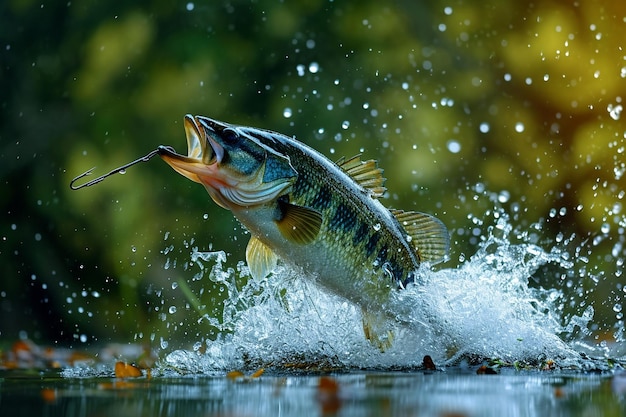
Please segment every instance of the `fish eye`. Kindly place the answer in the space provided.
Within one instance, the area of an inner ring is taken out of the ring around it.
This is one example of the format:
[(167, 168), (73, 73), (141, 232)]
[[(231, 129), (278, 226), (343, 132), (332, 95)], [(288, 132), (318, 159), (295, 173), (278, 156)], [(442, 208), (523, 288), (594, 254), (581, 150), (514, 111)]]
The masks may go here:
[(238, 138), (239, 136), (237, 132), (232, 128), (225, 128), (221, 133), (222, 138), (227, 142), (235, 142)]

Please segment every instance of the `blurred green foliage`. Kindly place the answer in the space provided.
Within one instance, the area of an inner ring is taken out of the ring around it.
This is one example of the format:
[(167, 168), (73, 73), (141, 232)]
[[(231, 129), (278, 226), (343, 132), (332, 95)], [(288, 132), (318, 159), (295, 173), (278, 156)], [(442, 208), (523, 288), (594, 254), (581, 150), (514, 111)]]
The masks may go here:
[(626, 5), (621, 2), (503, 1), (494, 0), (400, 1), (308, 0), (294, 3), (273, 0), (212, 2), (178, 1), (39, 2), (12, 0), (0, 4), (0, 165), (2, 217), (0, 221), (0, 311), (5, 318), (0, 325), (0, 339), (14, 339), (21, 330), (36, 338), (66, 343), (81, 340), (126, 340), (169, 324), (159, 320), (154, 307), (165, 308), (159, 295), (175, 282), (190, 279), (191, 269), (162, 267), (168, 262), (188, 262), (190, 247), (227, 251), (232, 262), (242, 259), (247, 237), (231, 216), (212, 203), (204, 190), (155, 160), (82, 191), (69, 190), (70, 179), (95, 165), (97, 175), (134, 159), (164, 143), (184, 152), (183, 114), (192, 113), (294, 135), (333, 159), (361, 152), (380, 161), (388, 180), (389, 206), (435, 213), (451, 228), (453, 246), (449, 268), (474, 253), (480, 235), (490, 223), (494, 204), (504, 207), (521, 230), (544, 218), (537, 242), (548, 245), (560, 234), (570, 241), (574, 257), (587, 257), (562, 283), (555, 274), (546, 274), (539, 285), (552, 286), (573, 282), (568, 307), (574, 312), (581, 299), (595, 305), (598, 334), (615, 331), (614, 305), (623, 303), (624, 215), (624, 121), (620, 114), (626, 91), (626, 59), (623, 47)]

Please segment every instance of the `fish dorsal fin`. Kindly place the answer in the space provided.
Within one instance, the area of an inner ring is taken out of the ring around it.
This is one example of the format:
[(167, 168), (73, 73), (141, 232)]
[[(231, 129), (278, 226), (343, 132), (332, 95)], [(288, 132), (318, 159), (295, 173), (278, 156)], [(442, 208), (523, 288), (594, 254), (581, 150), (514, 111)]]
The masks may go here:
[(383, 170), (377, 166), (377, 161), (373, 160), (362, 161), (359, 154), (346, 160), (344, 157), (340, 158), (336, 163), (343, 171), (355, 180), (355, 181), (366, 189), (370, 191), (372, 197), (378, 198), (383, 196), (386, 190), (383, 184), (386, 179), (382, 176)]
[(276, 222), (280, 231), (285, 238), (292, 242), (299, 244), (307, 244), (312, 242), (318, 236), (322, 222), (322, 216), (318, 211), (305, 207), (292, 204), (279, 200), (279, 215)]
[(251, 274), (254, 279), (259, 280), (264, 278), (275, 269), (278, 259), (274, 252), (266, 245), (254, 236), (252, 236), (246, 248), (246, 260)]
[(433, 216), (425, 213), (397, 210), (391, 210), (391, 212), (406, 232), (409, 239), (421, 261), (425, 261), (434, 264), (443, 261), (448, 254), (449, 246), (449, 235), (446, 227), (440, 220)]

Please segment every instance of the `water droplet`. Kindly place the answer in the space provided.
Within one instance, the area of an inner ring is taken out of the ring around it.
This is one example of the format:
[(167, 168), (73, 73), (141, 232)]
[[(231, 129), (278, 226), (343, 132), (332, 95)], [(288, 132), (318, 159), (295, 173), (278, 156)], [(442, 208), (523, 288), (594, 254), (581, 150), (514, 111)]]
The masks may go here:
[(500, 192), (498, 196), (498, 201), (501, 203), (505, 203), (509, 201), (510, 199), (510, 194), (508, 191), (504, 190)]
[(317, 62), (313, 62), (309, 64), (309, 72), (313, 73), (314, 74), (318, 72), (319, 70), (319, 65)]
[(485, 122), (484, 122), (479, 125), (479, 129), (481, 133), (488, 133), (490, 129), (490, 127), (489, 123)]
[(350, 122), (346, 120), (344, 120), (341, 125), (342, 129), (348, 129), (350, 125)]
[(118, 172), (118, 173), (122, 175), (126, 174), (126, 170), (124, 169), (123, 169)]
[(449, 140), (447, 143), (447, 149), (452, 153), (456, 153), (460, 152), (461, 149), (461, 145), (458, 141), (454, 140)]
[(131, 245), (131, 251), (133, 252), (137, 252), (137, 248), (133, 245), (132, 247)]
[(168, 310), (169, 313), (172, 314), (176, 313), (177, 312), (177, 308), (174, 306), (170, 306)]
[(621, 312), (623, 307), (622, 304), (618, 303), (616, 303), (613, 307), (613, 311), (616, 312)]
[(610, 117), (614, 120), (619, 120), (623, 109), (623, 106), (620, 104), (615, 105), (611, 104), (610, 103), (607, 107), (607, 111), (609, 112)]
[(454, 103), (454, 100), (451, 98), (445, 98), (445, 97), (440, 100), (441, 107), (453, 107)]
[(297, 72), (298, 76), (304, 76), (306, 72), (306, 69), (304, 65), (302, 64), (298, 64), (296, 67)]
[(520, 133), (524, 132), (525, 128), (524, 124), (521, 122), (517, 122), (515, 125), (515, 131), (518, 133)]
[(203, 216), (203, 219), (206, 220), (209, 218), (209, 214), (207, 213), (206, 212)]
[(189, 11), (193, 11), (195, 7), (194, 3), (192, 2), (188, 2), (186, 5), (186, 10)]
[(381, 229), (381, 225), (380, 223), (376, 223), (373, 227), (373, 228), (375, 231), (379, 231)]
[(174, 282), (171, 284), (171, 288), (174, 290), (177, 289), (179, 284), (177, 283), (179, 282)]
[(292, 112), (291, 108), (287, 107), (283, 110), (283, 115), (285, 118), (289, 118), (292, 117)]

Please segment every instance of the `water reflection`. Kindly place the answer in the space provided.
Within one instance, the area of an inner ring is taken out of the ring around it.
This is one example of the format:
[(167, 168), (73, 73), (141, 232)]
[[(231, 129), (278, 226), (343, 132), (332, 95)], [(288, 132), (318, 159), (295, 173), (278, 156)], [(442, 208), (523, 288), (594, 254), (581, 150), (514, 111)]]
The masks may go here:
[[(224, 377), (179, 377), (112, 383), (107, 379), (13, 378), (7, 373), (1, 381), (0, 415), (61, 415), (72, 417), (107, 415), (126, 416), (267, 416), (339, 415), (346, 416), (396, 415), (409, 416), (467, 416), (626, 415), (626, 402), (623, 393), (611, 392), (611, 375), (525, 372), (505, 371), (499, 375), (478, 375), (468, 370), (455, 369), (444, 372), (424, 373), (377, 373), (324, 376), (268, 375), (252, 380), (230, 380)], [(42, 394), (42, 390), (52, 390), (49, 395)]]

